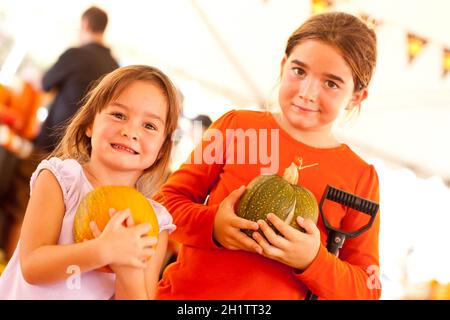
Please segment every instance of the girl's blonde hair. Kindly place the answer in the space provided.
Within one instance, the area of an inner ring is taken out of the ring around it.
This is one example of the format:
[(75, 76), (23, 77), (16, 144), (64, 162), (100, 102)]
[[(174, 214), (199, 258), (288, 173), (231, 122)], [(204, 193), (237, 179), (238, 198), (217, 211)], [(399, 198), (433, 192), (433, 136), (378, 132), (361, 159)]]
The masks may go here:
[(86, 134), (87, 129), (93, 124), (95, 116), (103, 110), (108, 104), (119, 96), (129, 84), (135, 81), (147, 81), (158, 87), (164, 95), (166, 99), (168, 108), (165, 124), (165, 139), (154, 164), (145, 170), (138, 182), (137, 188), (149, 197), (163, 183), (168, 171), (170, 162), (170, 156), (172, 149), (172, 136), (177, 127), (181, 106), (179, 92), (170, 79), (161, 71), (154, 67), (143, 65), (132, 65), (117, 69), (98, 80), (97, 84), (92, 88), (83, 100), (83, 104), (66, 128), (64, 136), (56, 148), (49, 157), (57, 157), (63, 159), (74, 159), (83, 164), (89, 161), (91, 153), (91, 140)]

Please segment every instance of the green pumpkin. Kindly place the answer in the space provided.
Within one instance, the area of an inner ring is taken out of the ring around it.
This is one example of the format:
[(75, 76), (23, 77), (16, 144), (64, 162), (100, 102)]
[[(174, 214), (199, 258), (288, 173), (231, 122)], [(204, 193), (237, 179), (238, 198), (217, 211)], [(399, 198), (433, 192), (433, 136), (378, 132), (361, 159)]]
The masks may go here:
[[(283, 177), (276, 175), (261, 175), (255, 178), (250, 182), (240, 200), (236, 212), (238, 216), (253, 221), (264, 220), (278, 233), (275, 227), (267, 220), (266, 215), (269, 213), (273, 213), (291, 226), (303, 232), (306, 232), (296, 222), (298, 216), (310, 219), (317, 224), (318, 214), (318, 204), (312, 192), (305, 188), (297, 185), (298, 177), (298, 170), (307, 167), (298, 167), (293, 163), (285, 171)], [(243, 230), (249, 237), (255, 231), (249, 230)]]

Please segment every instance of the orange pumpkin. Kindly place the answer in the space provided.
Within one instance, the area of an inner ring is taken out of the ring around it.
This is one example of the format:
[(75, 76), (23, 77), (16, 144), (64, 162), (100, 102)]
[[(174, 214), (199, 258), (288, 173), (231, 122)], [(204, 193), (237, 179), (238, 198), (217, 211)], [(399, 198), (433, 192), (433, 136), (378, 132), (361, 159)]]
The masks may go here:
[[(158, 223), (155, 212), (150, 202), (145, 196), (135, 189), (127, 186), (101, 186), (93, 190), (86, 195), (80, 203), (74, 219), (73, 230), (73, 234), (75, 242), (81, 242), (85, 239), (89, 240), (94, 238), (91, 230), (89, 226), (90, 221), (95, 221), (99, 229), (103, 231), (110, 218), (109, 209), (113, 208), (118, 211), (129, 209), (136, 225), (143, 223), (149, 223), (152, 227), (147, 236), (157, 237), (159, 233)], [(107, 265), (99, 269), (99, 271), (108, 272), (113, 272)]]

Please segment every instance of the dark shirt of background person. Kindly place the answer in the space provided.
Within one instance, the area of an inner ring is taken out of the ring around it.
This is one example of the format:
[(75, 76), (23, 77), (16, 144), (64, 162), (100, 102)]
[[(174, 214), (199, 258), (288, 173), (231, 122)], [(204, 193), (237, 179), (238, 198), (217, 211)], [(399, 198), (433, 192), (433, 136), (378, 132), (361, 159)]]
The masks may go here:
[(84, 12), (81, 18), (81, 23), (80, 40), (81, 46), (70, 48), (63, 53), (56, 62), (44, 75), (42, 81), (42, 86), (45, 91), (56, 90), (56, 95), (53, 101), (49, 107), (49, 112), (48, 116), (42, 125), (40, 132), (35, 141), (35, 147), (39, 150), (45, 153), (51, 152), (57, 144), (62, 133), (61, 129), (64, 125), (76, 112), (80, 106), (80, 102), (88, 90), (90, 86), (95, 80), (119, 67), (118, 63), (111, 53), (109, 48), (104, 45), (104, 34), (108, 21), (107, 13), (98, 7), (91, 7)]

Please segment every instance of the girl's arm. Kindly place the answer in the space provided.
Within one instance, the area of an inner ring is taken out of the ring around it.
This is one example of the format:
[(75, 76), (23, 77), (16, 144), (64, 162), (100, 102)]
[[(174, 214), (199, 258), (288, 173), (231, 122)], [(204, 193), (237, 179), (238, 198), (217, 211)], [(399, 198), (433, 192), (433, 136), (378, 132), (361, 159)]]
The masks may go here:
[[(379, 277), (379, 252), (378, 245), (380, 222), (380, 213), (378, 213), (372, 226), (366, 231), (356, 237), (347, 238), (337, 257), (327, 251), (325, 241), (321, 246), (316, 258), (306, 270), (296, 276), (302, 281), (319, 297), (327, 299), (379, 299), (381, 295), (381, 283)], [(353, 193), (379, 203), (379, 185), (377, 173), (373, 166), (369, 166), (361, 176)], [(340, 228), (344, 230), (356, 230), (368, 222), (367, 215), (348, 209), (340, 224)]]
[(167, 230), (160, 232), (159, 236), (158, 241), (154, 255), (150, 259), (148, 268), (145, 269), (145, 279), (147, 294), (148, 299), (155, 299), (157, 285), (166, 253), (167, 249), (169, 233)]
[(69, 267), (77, 266), (80, 272), (86, 272), (114, 262), (133, 265), (140, 267), (144, 266), (141, 257), (149, 255), (148, 238), (141, 238), (148, 230), (149, 226), (141, 225), (137, 226), (133, 229), (128, 229), (120, 223), (128, 217), (126, 212), (111, 219), (101, 237), (81, 243), (66, 245), (57, 245), (62, 225), (65, 209), (62, 191), (54, 175), (49, 170), (42, 170), (37, 179), (27, 207), (20, 238), (20, 263), (25, 280), (31, 284), (45, 284), (64, 280), (72, 274), (67, 272)]
[(62, 280), (70, 276), (67, 272), (69, 266), (76, 265), (83, 271), (91, 270), (105, 265), (106, 260), (98, 246), (98, 242), (90, 241), (75, 245), (57, 246), (65, 210), (62, 189), (54, 176), (49, 170), (42, 170), (37, 179), (27, 207), (20, 235), (20, 263), (25, 280), (31, 284), (49, 283)]
[[(204, 205), (205, 200), (220, 178), (227, 155), (226, 151), (227, 145), (232, 143), (232, 139), (228, 139), (227, 129), (236, 127), (235, 111), (230, 111), (213, 123), (205, 133), (201, 142), (195, 148), (186, 162), (168, 178), (168, 180), (154, 197), (155, 200), (163, 204), (172, 215), (176, 226), (180, 226), (170, 235), (173, 239), (185, 245), (203, 248), (217, 248), (217, 240), (224, 247), (232, 249), (242, 249), (254, 251), (257, 245), (252, 239), (241, 233), (239, 229), (257, 229), (257, 225), (250, 221), (239, 218), (234, 212), (232, 205), (237, 200), (235, 195), (230, 195), (219, 204)], [(216, 160), (211, 159), (210, 150), (213, 145)], [(215, 134), (223, 138), (218, 139)]]
[(126, 266), (119, 266), (111, 265), (111, 267), (116, 274), (115, 293), (114, 299), (119, 300), (146, 300), (148, 299), (144, 274), (144, 270), (137, 268)]
[(155, 251), (148, 263), (148, 267), (144, 270), (131, 267), (115, 266), (111, 266), (116, 274), (116, 288), (115, 299), (119, 300), (130, 299), (136, 300), (141, 299), (155, 299), (156, 287), (159, 280), (159, 276), (166, 252), (168, 240), (168, 231), (162, 231), (159, 235)]

